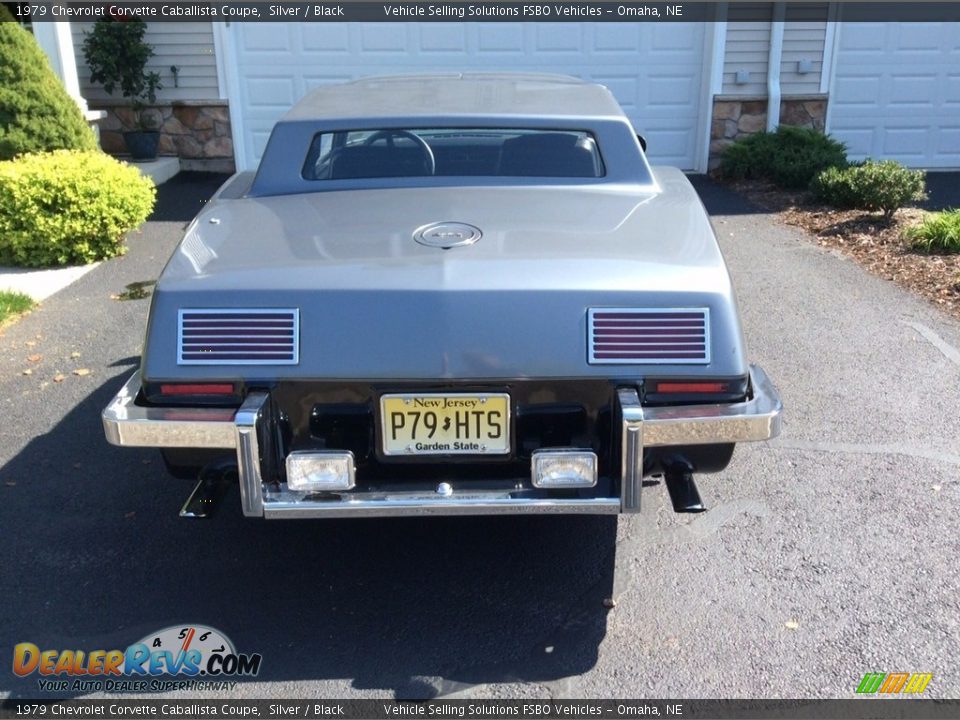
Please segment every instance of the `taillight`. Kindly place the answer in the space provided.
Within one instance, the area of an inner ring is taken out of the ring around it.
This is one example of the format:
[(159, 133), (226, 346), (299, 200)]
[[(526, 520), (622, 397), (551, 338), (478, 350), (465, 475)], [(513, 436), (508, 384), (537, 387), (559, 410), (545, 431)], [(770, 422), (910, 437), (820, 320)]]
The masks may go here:
[(147, 402), (165, 406), (180, 406), (237, 407), (241, 403), (246, 391), (245, 387), (240, 383), (222, 382), (145, 382), (142, 389), (143, 397)]
[(730, 388), (730, 384), (725, 382), (664, 382), (660, 381), (655, 383), (654, 393), (724, 393), (728, 392)]
[(748, 388), (748, 376), (740, 378), (721, 379), (715, 378), (700, 379), (696, 378), (648, 378), (643, 384), (643, 402), (647, 405), (671, 405), (737, 402), (745, 400)]
[(225, 383), (195, 383), (183, 384), (179, 383), (175, 384), (160, 384), (160, 394), (166, 396), (182, 396), (186, 395), (201, 396), (214, 396), (221, 395), (231, 396), (235, 394), (235, 389), (233, 384)]

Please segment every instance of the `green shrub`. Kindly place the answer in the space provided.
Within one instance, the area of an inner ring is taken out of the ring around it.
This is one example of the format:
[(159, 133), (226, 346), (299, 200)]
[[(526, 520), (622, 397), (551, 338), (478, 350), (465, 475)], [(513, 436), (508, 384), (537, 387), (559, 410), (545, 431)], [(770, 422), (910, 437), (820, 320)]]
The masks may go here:
[(65, 149), (91, 150), (96, 148), (96, 141), (77, 104), (68, 94), (52, 70), (45, 55), (30, 32), (21, 27), (15, 21), (0, 19), (0, 160), (6, 160), (23, 153)]
[(819, 173), (828, 167), (846, 167), (845, 145), (818, 131), (790, 126), (779, 126), (775, 133), (759, 132), (737, 141), (726, 149), (721, 157), (720, 172), (722, 176), (733, 179), (768, 179), (784, 189), (805, 189)]
[(124, 234), (142, 224), (152, 210), (156, 192), (151, 180), (142, 176), (137, 169), (123, 164), (98, 151), (89, 152), (60, 150), (51, 153), (23, 155), (13, 160), (0, 162), (0, 263), (34, 267), (90, 262), (122, 254)]
[(960, 209), (955, 209), (929, 215), (921, 224), (905, 229), (904, 235), (914, 249), (930, 253), (960, 253)]
[(836, 207), (861, 209), (873, 212), (882, 211), (887, 222), (891, 219), (896, 210), (911, 202), (921, 201), (926, 198), (925, 185), (925, 172), (918, 170), (911, 170), (892, 160), (878, 161), (869, 160), (843, 169), (831, 168), (821, 173), (811, 187), (818, 198)]

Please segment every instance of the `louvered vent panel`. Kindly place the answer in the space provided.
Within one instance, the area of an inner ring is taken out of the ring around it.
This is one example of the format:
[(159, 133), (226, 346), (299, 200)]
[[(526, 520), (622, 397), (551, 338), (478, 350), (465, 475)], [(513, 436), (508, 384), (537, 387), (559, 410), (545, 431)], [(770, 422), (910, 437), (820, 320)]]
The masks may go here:
[(299, 311), (294, 309), (183, 309), (179, 312), (178, 343), (178, 363), (182, 365), (216, 364), (231, 365), (276, 365), (297, 364), (299, 352)]
[(708, 364), (710, 359), (709, 312), (708, 308), (676, 309), (596, 308), (588, 311), (589, 359), (590, 364)]

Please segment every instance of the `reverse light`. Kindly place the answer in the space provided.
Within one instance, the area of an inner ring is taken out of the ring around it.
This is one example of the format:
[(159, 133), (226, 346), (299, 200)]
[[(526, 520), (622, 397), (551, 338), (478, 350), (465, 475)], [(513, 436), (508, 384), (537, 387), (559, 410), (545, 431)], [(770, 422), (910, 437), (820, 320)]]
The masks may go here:
[(597, 481), (597, 455), (591, 451), (572, 449), (557, 449), (555, 450), (539, 450), (532, 453), (531, 468), (531, 480), (534, 487), (546, 489), (556, 489), (593, 487)]
[(297, 492), (310, 493), (351, 490), (355, 484), (355, 466), (353, 453), (348, 451), (325, 452), (319, 451), (293, 451), (286, 458), (287, 489)]

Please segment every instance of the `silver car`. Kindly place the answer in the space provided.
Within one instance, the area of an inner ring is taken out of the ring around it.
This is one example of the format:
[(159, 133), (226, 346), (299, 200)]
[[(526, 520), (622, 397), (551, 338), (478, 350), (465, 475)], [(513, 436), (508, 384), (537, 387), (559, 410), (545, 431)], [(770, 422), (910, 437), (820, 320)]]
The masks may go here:
[(257, 172), (234, 175), (191, 224), (155, 287), (141, 366), (102, 414), (107, 439), (115, 445), (160, 447), (170, 471), (198, 481), (181, 514), (206, 515), (230, 483), (239, 482), (242, 511), (247, 516), (273, 518), (510, 513), (632, 513), (640, 511), (644, 477), (662, 477), (678, 512), (704, 509), (692, 476), (724, 469), (738, 442), (770, 439), (780, 432), (781, 402), (764, 370), (747, 362), (732, 285), (706, 212), (684, 174), (672, 168), (650, 168), (640, 139), (607, 88), (559, 75), (467, 74), (368, 79), (314, 90), (275, 125)]

